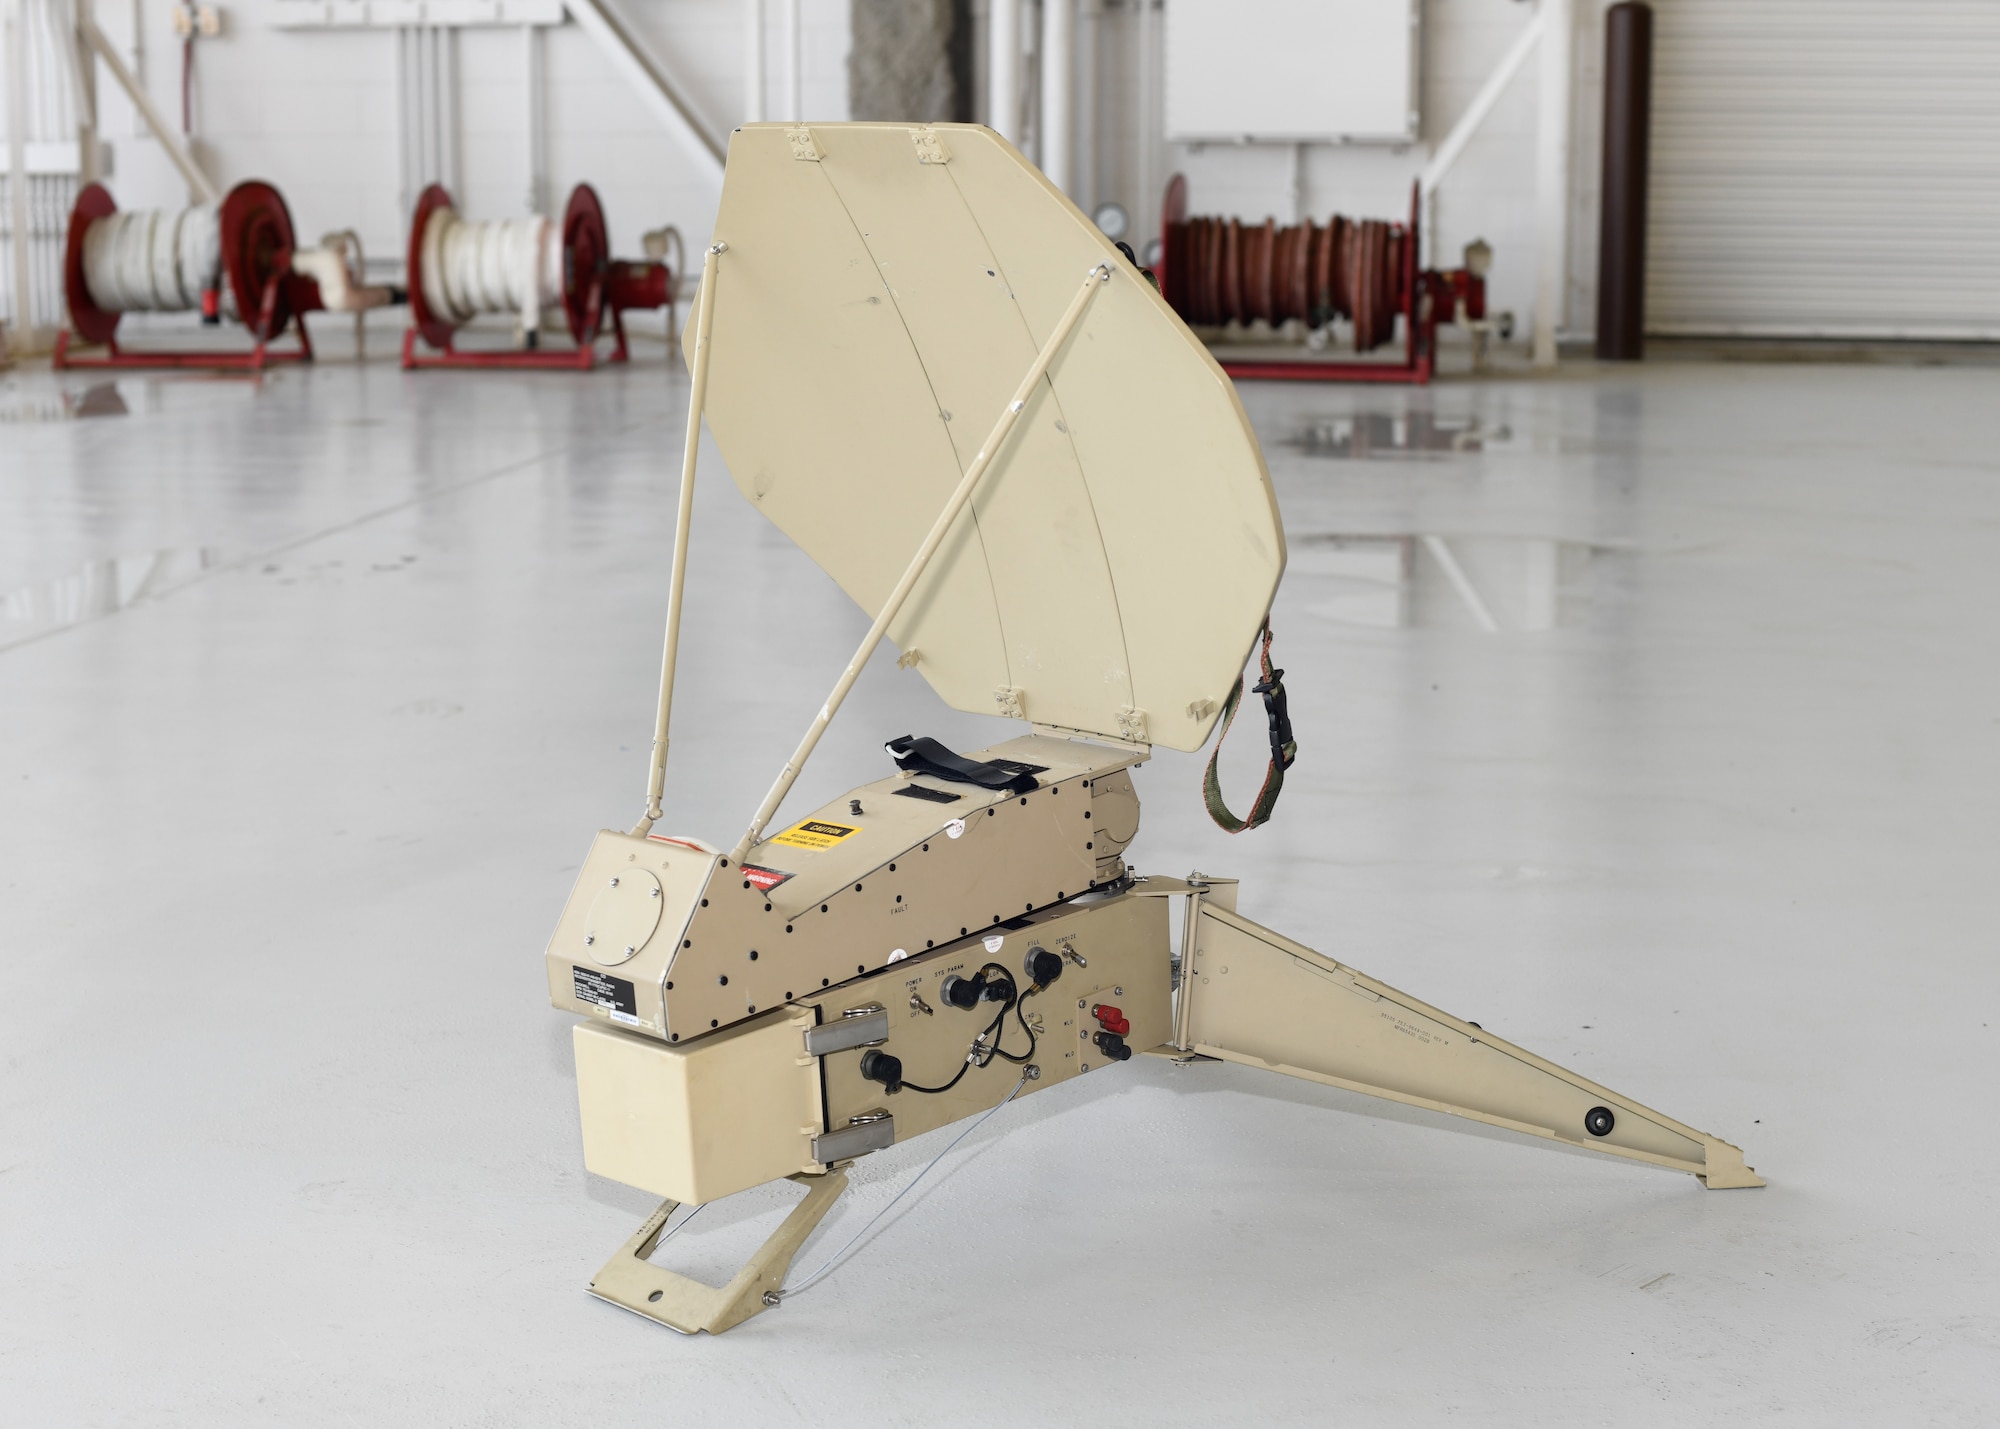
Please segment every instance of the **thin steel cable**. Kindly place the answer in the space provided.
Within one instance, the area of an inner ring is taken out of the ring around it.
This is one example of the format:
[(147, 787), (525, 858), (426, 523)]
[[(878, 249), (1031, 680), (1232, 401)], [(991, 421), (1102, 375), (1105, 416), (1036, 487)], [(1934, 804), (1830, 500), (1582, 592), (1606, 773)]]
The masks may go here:
[(686, 1228), (708, 1203), (704, 1203), (693, 1208), (687, 1216), (683, 1218), (679, 1224), (666, 1229), (655, 1243), (655, 1254), (660, 1246)]
[(919, 1173), (838, 1250), (795, 1286), (780, 1289), (776, 1294), (780, 1300), (802, 1293), (827, 1275), (841, 1259), (879, 1223), (959, 1144), (1016, 1097), (1030, 1079), (1025, 1071), (1014, 1087), (1003, 1100), (970, 1124), (922, 1168)]

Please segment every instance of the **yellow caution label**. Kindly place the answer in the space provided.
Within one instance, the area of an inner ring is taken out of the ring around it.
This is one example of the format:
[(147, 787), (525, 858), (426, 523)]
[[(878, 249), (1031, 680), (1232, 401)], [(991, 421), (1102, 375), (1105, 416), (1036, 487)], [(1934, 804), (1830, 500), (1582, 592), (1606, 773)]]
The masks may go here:
[(810, 850), (830, 848), (859, 831), (858, 827), (824, 821), (808, 820), (794, 826), (769, 841), (774, 844)]

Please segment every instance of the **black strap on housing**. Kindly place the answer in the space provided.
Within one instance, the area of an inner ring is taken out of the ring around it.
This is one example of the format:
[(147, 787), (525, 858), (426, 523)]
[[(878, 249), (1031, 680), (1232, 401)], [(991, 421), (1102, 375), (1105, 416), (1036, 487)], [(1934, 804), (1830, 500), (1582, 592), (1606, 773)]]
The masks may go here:
[(1250, 688), (1264, 699), (1269, 731), (1270, 759), (1265, 778), (1247, 818), (1238, 819), (1223, 802), (1217, 769), (1220, 751), (1241, 700), (1244, 680), (1239, 676), (1225, 704), (1215, 749), (1204, 774), (1203, 790), (1205, 806), (1216, 825), (1233, 834), (1255, 828), (1268, 821), (1283, 785), (1284, 775), (1296, 759), (1297, 746), (1289, 720), (1287, 698), (1282, 681), (1284, 671), (1273, 667), (1271, 657), (1272, 632), (1267, 621), (1262, 632), (1259, 656), (1262, 679)]
[(890, 741), (884, 746), (901, 769), (953, 782), (970, 784), (986, 789), (1021, 794), (1029, 793), (1039, 787), (1035, 774), (1039, 769), (1009, 761), (986, 762), (965, 758), (932, 738), (905, 735)]

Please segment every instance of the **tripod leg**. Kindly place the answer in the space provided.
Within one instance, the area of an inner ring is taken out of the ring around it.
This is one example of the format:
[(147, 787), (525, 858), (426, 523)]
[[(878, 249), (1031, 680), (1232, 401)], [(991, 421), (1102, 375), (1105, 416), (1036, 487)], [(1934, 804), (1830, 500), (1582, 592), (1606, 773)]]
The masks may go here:
[(725, 1287), (713, 1287), (648, 1262), (678, 1201), (665, 1201), (598, 1273), (589, 1286), (590, 1294), (689, 1335), (705, 1330), (716, 1335), (768, 1309), (766, 1297), (780, 1290), (794, 1256), (847, 1187), (846, 1171), (835, 1169), (818, 1176), (799, 1175), (789, 1178), (809, 1188), (806, 1196)]
[(1202, 899), (1197, 901), (1197, 937), (1180, 988), (1186, 1003), (1182, 1049), (1468, 1118), (1566, 1144), (1693, 1174), (1710, 1189), (1762, 1186), (1737, 1147), (1661, 1114)]

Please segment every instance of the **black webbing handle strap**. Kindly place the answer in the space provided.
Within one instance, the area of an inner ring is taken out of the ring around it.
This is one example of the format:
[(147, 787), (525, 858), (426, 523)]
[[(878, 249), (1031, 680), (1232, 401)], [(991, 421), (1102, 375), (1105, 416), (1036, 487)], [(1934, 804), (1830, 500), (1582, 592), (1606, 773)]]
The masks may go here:
[(1219, 786), (1218, 765), (1220, 751), (1241, 701), (1245, 683), (1240, 675), (1226, 701), (1214, 751), (1205, 771), (1203, 786), (1204, 803), (1215, 824), (1233, 834), (1255, 828), (1268, 821), (1283, 786), (1284, 775), (1296, 759), (1297, 747), (1289, 719), (1287, 696), (1282, 682), (1284, 671), (1273, 667), (1271, 659), (1272, 632), (1267, 621), (1263, 629), (1259, 654), (1261, 679), (1250, 688), (1264, 699), (1271, 753), (1266, 775), (1247, 817), (1239, 820), (1226, 806)]
[(969, 759), (954, 752), (932, 738), (906, 736), (889, 741), (884, 747), (894, 758), (899, 768), (952, 782), (967, 783), (983, 788), (1025, 794), (1040, 787), (1034, 775), (993, 763)]

